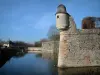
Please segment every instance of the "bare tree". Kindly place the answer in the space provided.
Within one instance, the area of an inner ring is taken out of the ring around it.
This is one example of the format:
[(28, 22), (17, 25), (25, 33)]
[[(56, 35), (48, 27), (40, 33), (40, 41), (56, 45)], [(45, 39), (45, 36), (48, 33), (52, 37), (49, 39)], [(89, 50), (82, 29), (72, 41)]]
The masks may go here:
[(98, 27), (100, 27), (100, 17), (85, 17), (84, 19), (83, 17), (82, 24), (82, 29), (90, 29)]
[(56, 25), (53, 25), (49, 28), (48, 33), (47, 35), (49, 40), (51, 40), (56, 41), (60, 39), (59, 31), (57, 30)]
[(48, 40), (44, 38), (39, 41), (37, 41), (34, 43), (34, 47), (41, 47), (42, 46), (42, 42), (47, 42)]
[(93, 17), (85, 17), (82, 21), (82, 29), (88, 29), (95, 28), (95, 22)]

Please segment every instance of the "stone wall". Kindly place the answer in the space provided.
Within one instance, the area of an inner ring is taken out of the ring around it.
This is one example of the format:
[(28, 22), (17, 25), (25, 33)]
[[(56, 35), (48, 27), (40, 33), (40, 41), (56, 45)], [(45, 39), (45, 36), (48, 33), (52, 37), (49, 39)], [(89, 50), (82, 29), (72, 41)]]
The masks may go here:
[(81, 30), (74, 33), (69, 33), (68, 31), (64, 31), (60, 32), (60, 40), (63, 40), (61, 41), (60, 42), (60, 49), (59, 53), (58, 66), (67, 67), (76, 67), (91, 66), (100, 66), (100, 29), (84, 29), (86, 30)]
[(59, 48), (58, 50), (59, 46), (59, 42), (57, 41), (50, 41), (48, 42), (43, 42), (42, 45), (42, 56), (43, 58), (52, 59), (58, 59), (58, 52)]
[[(60, 60), (60, 62), (58, 62), (59, 65), (63, 67), (76, 67), (91, 66), (100, 66), (100, 29), (86, 29), (82, 30), (77, 30), (77, 31), (73, 33), (69, 33), (68, 31), (64, 31), (60, 32), (61, 37), (59, 38), (64, 40), (62, 41), (60, 41), (62, 45), (60, 45), (61, 46), (64, 48), (60, 49), (60, 51), (59, 51), (59, 43), (58, 41), (54, 42), (55, 41), (43, 42), (42, 45), (42, 54), (43, 58), (52, 59), (56, 59)], [(58, 54), (58, 50), (59, 52), (59, 56)], [(57, 57), (58, 57), (60, 58), (58, 59)]]
[(40, 47), (28, 47), (28, 51), (41, 51), (42, 48)]

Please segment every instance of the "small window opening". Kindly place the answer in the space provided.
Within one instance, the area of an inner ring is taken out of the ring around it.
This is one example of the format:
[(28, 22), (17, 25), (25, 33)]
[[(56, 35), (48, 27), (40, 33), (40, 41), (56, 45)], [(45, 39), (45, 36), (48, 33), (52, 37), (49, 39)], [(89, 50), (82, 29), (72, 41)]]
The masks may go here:
[(59, 16), (57, 14), (57, 18), (59, 18)]

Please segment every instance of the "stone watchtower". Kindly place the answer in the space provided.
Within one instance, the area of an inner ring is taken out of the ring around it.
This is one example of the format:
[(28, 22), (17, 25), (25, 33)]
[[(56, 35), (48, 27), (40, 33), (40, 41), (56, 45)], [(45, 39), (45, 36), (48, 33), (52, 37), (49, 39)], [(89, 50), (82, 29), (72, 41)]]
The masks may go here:
[(66, 11), (66, 7), (64, 5), (60, 4), (57, 8), (56, 17), (56, 25), (57, 29), (62, 30), (66, 30), (68, 28), (69, 24), (69, 15)]
[(63, 32), (66, 31), (68, 29), (69, 25), (69, 15), (66, 11), (66, 7), (64, 5), (60, 4), (57, 8), (56, 17), (56, 26), (59, 31), (60, 29), (60, 39), (59, 48), (58, 61), (58, 67), (64, 67), (65, 66), (64, 63), (64, 58), (65, 58), (67, 53), (68, 53), (66, 49), (67, 48), (67, 44), (64, 42), (68, 42), (67, 41), (63, 39), (67, 37), (67, 36), (63, 34), (67, 32)]
[(58, 67), (62, 68), (71, 67), (76, 67), (91, 66), (100, 66), (100, 29), (87, 29), (81, 30), (81, 31), (76, 29), (76, 25), (72, 17), (67, 13), (66, 8), (65, 6), (61, 4), (61, 6), (60, 4), (57, 8), (56, 17), (56, 26), (57, 28), (60, 32), (59, 50), (58, 59)]
[(65, 35), (72, 32), (75, 32), (76, 30), (76, 25), (75, 25), (73, 20), (71, 16), (67, 13), (66, 8), (63, 4), (61, 4), (57, 7), (56, 18), (56, 26), (57, 28), (60, 32), (60, 39), (59, 48), (58, 61), (58, 67), (62, 68), (66, 67), (66, 62), (65, 64), (66, 57), (68, 53), (69, 49), (68, 48), (68, 39), (69, 39), (68, 35)]

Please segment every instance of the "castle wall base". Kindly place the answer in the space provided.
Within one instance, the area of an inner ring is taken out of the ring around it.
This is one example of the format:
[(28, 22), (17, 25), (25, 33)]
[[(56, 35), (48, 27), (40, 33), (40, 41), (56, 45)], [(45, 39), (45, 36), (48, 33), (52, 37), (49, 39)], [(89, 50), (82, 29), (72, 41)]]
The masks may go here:
[(75, 33), (71, 33), (70, 31), (70, 33), (67, 31), (61, 31), (60, 34), (60, 42), (59, 47), (58, 62), (58, 67), (62, 68), (69, 67), (78, 67), (93, 66), (100, 66), (100, 29), (86, 29), (84, 30), (78, 31)]

